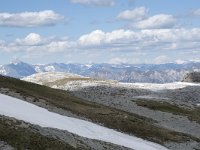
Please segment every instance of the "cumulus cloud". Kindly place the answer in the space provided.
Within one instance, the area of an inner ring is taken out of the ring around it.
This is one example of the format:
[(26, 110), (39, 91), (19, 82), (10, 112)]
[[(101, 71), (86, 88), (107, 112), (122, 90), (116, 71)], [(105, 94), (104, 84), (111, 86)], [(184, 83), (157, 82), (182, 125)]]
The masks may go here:
[(97, 30), (90, 33), (82, 36), (76, 41), (78, 48), (83, 49), (83, 48), (90, 49), (107, 49), (111, 51), (148, 51), (155, 50), (160, 51), (165, 50), (163, 51), (174, 50), (184, 50), (188, 51), (195, 50), (199, 51), (200, 44), (199, 39), (200, 41), (200, 28), (186, 29), (182, 28), (180, 29), (148, 29), (138, 31), (126, 30), (117, 30), (110, 32), (104, 32), (100, 30)]
[(187, 61), (181, 59), (177, 59), (176, 61), (175, 59), (175, 63), (179, 64), (183, 64), (187, 62)]
[(97, 31), (94, 31), (89, 34), (84, 35), (79, 38), (79, 43), (82, 45), (86, 45), (84, 46), (91, 45), (99, 45), (103, 42), (105, 35), (105, 33), (104, 32), (100, 30), (95, 30)]
[(85, 35), (81, 36), (78, 41), (78, 44), (82, 46), (89, 46), (87, 47), (94, 46), (101, 46), (105, 44), (107, 44), (107, 45), (112, 43), (114, 44), (121, 43), (125, 42), (133, 36), (134, 32), (129, 30), (126, 31), (121, 29), (122, 30), (116, 30), (111, 32), (107, 32), (107, 33), (100, 30), (97, 30)]
[(54, 25), (59, 21), (65, 18), (63, 16), (59, 14), (58, 14), (51, 10), (46, 10), (44, 11), (35, 12), (31, 12), (13, 13), (0, 13), (0, 26), (20, 27), (32, 27), (45, 26), (49, 26)]
[(72, 48), (74, 48), (74, 42), (68, 41), (67, 40), (61, 41), (57, 40), (59, 41), (52, 41), (46, 45), (44, 47), (50, 52), (59, 52), (68, 51)]
[(41, 36), (39, 34), (33, 33), (28, 34), (24, 39), (16, 39), (16, 43), (20, 45), (36, 45), (40, 43), (41, 41)]
[(115, 5), (115, 1), (113, 0), (70, 0), (70, 2), (78, 4), (86, 5), (99, 6), (111, 6)]
[[(177, 29), (171, 28), (173, 29), (152, 29), (135, 31), (131, 30), (115, 30), (111, 32), (105, 32), (100, 30), (96, 30), (90, 33), (81, 36), (76, 40), (71, 40), (67, 38), (61, 37), (60, 38), (56, 37), (53, 38), (49, 37), (44, 37), (38, 34), (34, 33), (29, 34), (23, 38), (18, 38), (12, 42), (0, 41), (0, 47), (1, 51), (7, 51), (11, 52), (15, 51), (42, 52), (46, 53), (47, 52), (75, 52), (73, 51), (79, 52), (83, 52), (85, 51), (93, 53), (104, 51), (105, 52), (123, 52), (123, 54), (127, 54), (133, 52), (138, 53), (136, 52), (141, 52), (145, 53), (150, 52), (170, 52), (175, 51), (173, 52), (191, 53), (191, 55), (197, 55), (191, 52), (199, 52), (200, 42), (200, 28), (186, 29), (185, 28)], [(161, 59), (157, 59), (158, 62)], [(117, 59), (114, 60), (117, 62)]]
[(69, 39), (65, 37), (58, 38), (54, 37), (43, 37), (40, 35), (36, 33), (31, 33), (29, 34), (23, 38), (18, 38), (14, 41), (9, 43), (10, 42), (0, 42), (0, 47), (2, 51), (13, 52), (19, 51), (30, 52), (51, 52), (60, 52), (67, 51), (71, 48), (74, 48), (74, 41), (67, 40)]
[(148, 13), (148, 9), (147, 9), (144, 7), (138, 7), (140, 8), (136, 8), (131, 10), (126, 10), (120, 13), (119, 14), (117, 17), (118, 19), (123, 20), (128, 20), (135, 21), (142, 20), (146, 18)]
[(112, 64), (123, 64), (128, 63), (127, 59), (126, 58), (122, 58), (116, 57), (115, 58), (111, 58), (107, 63)]
[(150, 17), (147, 19), (140, 21), (139, 22), (135, 24), (135, 28), (136, 27), (140, 29), (160, 29), (171, 28), (175, 26), (177, 21), (175, 17), (171, 15), (163, 14), (160, 14)]

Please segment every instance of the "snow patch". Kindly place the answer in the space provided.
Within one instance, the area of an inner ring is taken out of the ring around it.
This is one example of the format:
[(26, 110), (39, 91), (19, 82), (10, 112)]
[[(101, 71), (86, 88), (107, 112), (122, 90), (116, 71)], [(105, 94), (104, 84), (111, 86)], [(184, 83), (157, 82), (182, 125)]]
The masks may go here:
[(55, 67), (53, 66), (46, 66), (45, 69), (45, 71), (50, 72), (55, 72)]
[(120, 86), (128, 88), (132, 88), (145, 89), (155, 91), (164, 90), (168, 90), (177, 89), (184, 88), (188, 86), (200, 86), (200, 84), (191, 83), (179, 82), (175, 82), (173, 83), (158, 84), (152, 83), (119, 83), (119, 87)]
[(66, 130), (70, 132), (86, 138), (99, 140), (123, 146), (134, 149), (135, 150), (166, 150), (168, 149), (158, 144), (151, 142), (132, 136), (127, 135), (116, 131), (111, 129), (106, 128), (90, 122), (79, 119), (74, 118), (60, 115), (49, 111), (45, 109), (24, 101), (14, 98), (0, 94), (0, 114), (3, 115), (16, 118), (16, 119), (21, 120), (44, 127), (55, 128), (63, 130)]
[(36, 66), (35, 69), (35, 71), (39, 73), (42, 72), (42, 71), (39, 66)]
[(92, 67), (92, 64), (87, 64), (85, 65), (88, 69)]
[(153, 99), (156, 100), (154, 99), (161, 100), (169, 100), (169, 98), (160, 97), (158, 96), (146, 95), (142, 95), (140, 96), (135, 96), (132, 98), (141, 99)]
[(3, 66), (0, 66), (0, 74), (3, 75), (7, 75), (7, 72)]

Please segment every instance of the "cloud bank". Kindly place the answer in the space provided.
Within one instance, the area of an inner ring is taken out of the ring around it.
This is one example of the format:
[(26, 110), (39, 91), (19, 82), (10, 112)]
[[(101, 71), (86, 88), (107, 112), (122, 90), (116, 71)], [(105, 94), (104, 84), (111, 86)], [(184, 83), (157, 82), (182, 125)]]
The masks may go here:
[(0, 26), (18, 27), (32, 27), (47, 26), (51, 26), (57, 24), (59, 21), (64, 19), (64, 16), (58, 14), (51, 10), (47, 10), (43, 11), (35, 12), (31, 12), (13, 13), (0, 13)]
[(80, 51), (87, 49), (88, 50), (95, 50), (99, 49), (111, 51), (123, 51), (123, 52), (140, 50), (141, 51), (150, 51), (154, 50), (163, 51), (169, 51), (186, 50), (188, 51), (199, 50), (200, 44), (200, 28), (193, 28), (191, 29), (182, 28), (178, 29), (148, 29), (137, 31), (119, 29), (121, 30), (115, 30), (111, 32), (105, 32), (101, 30), (97, 30), (90, 32), (92, 33), (85, 34), (81, 36), (76, 40), (71, 40), (65, 37), (57, 38), (47, 37), (43, 37), (39, 34), (33, 33), (28, 34), (25, 38), (18, 38), (12, 42), (8, 42), (1, 40), (0, 45), (1, 51), (37, 51), (60, 52), (77, 50)]

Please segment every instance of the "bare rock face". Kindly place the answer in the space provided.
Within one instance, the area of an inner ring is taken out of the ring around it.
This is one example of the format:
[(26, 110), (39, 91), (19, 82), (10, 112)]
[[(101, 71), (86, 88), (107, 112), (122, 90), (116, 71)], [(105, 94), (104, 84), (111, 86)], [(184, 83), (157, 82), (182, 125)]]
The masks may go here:
[(182, 81), (183, 82), (189, 82), (196, 83), (200, 83), (200, 72), (191, 72), (193, 73), (189, 73), (185, 75)]

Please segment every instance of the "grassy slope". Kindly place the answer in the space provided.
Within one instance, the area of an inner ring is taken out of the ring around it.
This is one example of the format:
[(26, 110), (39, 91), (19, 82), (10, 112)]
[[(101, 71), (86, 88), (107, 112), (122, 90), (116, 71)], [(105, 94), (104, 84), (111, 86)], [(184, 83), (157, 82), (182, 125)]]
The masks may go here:
[(24, 128), (20, 126), (20, 122), (15, 122), (11, 120), (3, 118), (1, 118), (0, 121), (0, 140), (4, 141), (16, 149), (21, 150), (29, 149), (30, 150), (53, 150), (57, 149), (62, 150), (74, 150), (76, 149), (69, 145), (68, 145), (61, 141), (49, 137), (45, 137), (40, 134), (36, 132), (34, 132), (30, 129), (28, 128)]
[(159, 111), (172, 113), (176, 115), (180, 115), (188, 117), (189, 119), (197, 122), (200, 123), (200, 110), (199, 108), (191, 109), (193, 110), (177, 106), (178, 105), (173, 105), (169, 103), (165, 102), (151, 101), (143, 100), (139, 100), (137, 101), (133, 101), (139, 106), (145, 107), (153, 110), (159, 110)]
[(152, 124), (154, 121), (137, 115), (128, 113), (123, 111), (90, 102), (87, 102), (73, 96), (65, 91), (53, 89), (35, 84), (22, 81), (12, 78), (0, 77), (0, 87), (8, 88), (13, 91), (18, 92), (25, 96), (35, 97), (36, 102), (40, 100), (38, 99), (43, 99), (50, 105), (62, 108), (70, 111), (75, 114), (86, 117), (86, 118), (90, 119), (94, 122), (103, 124), (108, 127), (116, 129), (127, 133), (136, 135), (136, 136), (162, 144), (162, 143), (167, 141), (180, 142), (184, 142), (191, 138), (190, 136), (180, 133), (175, 132), (162, 128), (156, 126)]

